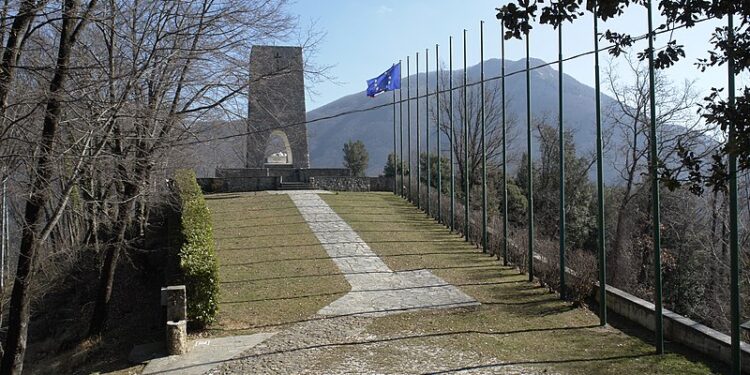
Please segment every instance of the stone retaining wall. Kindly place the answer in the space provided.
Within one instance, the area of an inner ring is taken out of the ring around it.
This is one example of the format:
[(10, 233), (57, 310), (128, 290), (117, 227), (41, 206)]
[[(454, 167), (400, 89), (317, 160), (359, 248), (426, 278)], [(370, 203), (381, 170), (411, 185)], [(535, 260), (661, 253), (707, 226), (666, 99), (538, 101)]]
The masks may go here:
[[(716, 359), (727, 363), (731, 363), (731, 338), (727, 335), (664, 308), (663, 313), (663, 325), (665, 338), (679, 343)], [(655, 321), (655, 309), (654, 304), (611, 286), (607, 284), (606, 291), (607, 305), (608, 309), (649, 330), (654, 331)], [(741, 346), (742, 354), (742, 368), (744, 372), (750, 373), (750, 345), (742, 342)], [(598, 284), (595, 293), (597, 301), (599, 300)]]
[(255, 177), (272, 177), (279, 176), (288, 177), (296, 174), (296, 169), (289, 167), (278, 167), (274, 168), (237, 168), (229, 169), (217, 168), (214, 175), (218, 178), (238, 178), (242, 177), (246, 178)]
[(385, 191), (392, 192), (393, 188), (394, 178), (390, 177), (378, 176), (380, 177), (370, 177), (370, 191)]
[[(667, 309), (663, 309), (663, 326), (665, 339), (673, 341), (697, 351), (722, 362), (731, 363), (731, 338), (727, 335)], [(655, 331), (655, 305), (651, 302), (642, 299), (610, 285), (606, 285), (607, 309), (648, 330)], [(750, 346), (742, 341), (741, 346), (742, 366), (743, 372), (750, 374)], [(594, 286), (593, 293), (596, 301), (600, 303), (599, 285), (597, 281)], [(566, 267), (566, 274), (569, 279), (578, 278), (574, 271)], [(546, 258), (536, 253), (534, 259), (546, 263)]]
[(350, 176), (350, 170), (345, 168), (307, 168), (299, 169), (288, 166), (278, 166), (270, 168), (237, 168), (229, 169), (217, 168), (215, 173), (217, 178), (238, 178), (242, 177), (246, 178), (251, 177), (283, 177), (285, 181), (305, 182), (311, 177), (323, 177)]
[[(224, 193), (254, 191), (275, 190), (282, 181), (289, 182), (295, 182), (300, 180), (293, 176), (280, 175), (272, 176), (238, 177), (244, 173), (239, 169), (221, 177), (213, 178), (198, 178), (198, 183), (205, 193)], [(320, 170), (309, 169), (311, 170), (302, 170), (301, 174), (314, 174), (301, 180), (305, 181), (310, 181), (313, 188), (334, 191), (366, 192), (371, 191), (393, 191), (393, 177), (356, 177), (336, 175), (325, 175), (317, 174)], [(331, 174), (339, 173), (339, 170), (329, 170), (324, 174)], [(245, 174), (253, 174), (261, 169), (256, 169)]]
[(240, 192), (257, 191), (272, 190), (276, 189), (280, 182), (280, 177), (238, 177), (232, 178), (226, 177), (224, 178), (197, 178), (198, 183), (204, 193), (223, 193)]
[(317, 176), (310, 179), (311, 185), (316, 189), (335, 191), (365, 192), (370, 191), (370, 177), (352, 177), (348, 176), (328, 177), (321, 177)]

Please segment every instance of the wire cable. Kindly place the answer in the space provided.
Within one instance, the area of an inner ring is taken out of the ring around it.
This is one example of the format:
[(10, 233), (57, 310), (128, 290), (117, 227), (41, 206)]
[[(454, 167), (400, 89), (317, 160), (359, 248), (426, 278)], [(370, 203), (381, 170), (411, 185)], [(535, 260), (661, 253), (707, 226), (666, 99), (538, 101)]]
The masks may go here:
[[(224, 136), (216, 137), (208, 139), (173, 144), (165, 147), (182, 147), (245, 136), (267, 132), (273, 130), (286, 129), (298, 126), (302, 126), (349, 115), (371, 111), (410, 101), (447, 93), (466, 88), (514, 76), (515, 75), (525, 73), (527, 69), (523, 69), (491, 77), (464, 85), (454, 86), (452, 90), (448, 89), (437, 91), (431, 94), (420, 95), (379, 105), (342, 112), (330, 115), (285, 125), (271, 129), (260, 129)], [(604, 47), (584, 52), (562, 59), (562, 63), (590, 55), (599, 52), (608, 51), (616, 47), (615, 45), (610, 45)], [(688, 27), (685, 25), (680, 25), (673, 27), (654, 32), (655, 35), (674, 32), (673, 31)], [(529, 68), (529, 72), (535, 70), (554, 65), (560, 62), (560, 60), (555, 60)], [(648, 33), (632, 38), (633, 43), (648, 38)], [(695, 24), (701, 23), (709, 20), (716, 19), (715, 17), (708, 17), (696, 21)]]

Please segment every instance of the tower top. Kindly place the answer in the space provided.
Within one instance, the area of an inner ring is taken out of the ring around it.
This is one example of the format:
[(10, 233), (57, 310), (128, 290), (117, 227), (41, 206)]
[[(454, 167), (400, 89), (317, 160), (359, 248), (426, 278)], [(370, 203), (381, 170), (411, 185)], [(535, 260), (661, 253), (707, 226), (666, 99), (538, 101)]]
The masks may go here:
[(246, 168), (261, 168), (271, 164), (291, 165), (297, 168), (309, 168), (308, 141), (307, 139), (303, 56), (301, 47), (256, 45), (252, 47), (250, 55), (250, 80), (249, 84), (247, 156)]

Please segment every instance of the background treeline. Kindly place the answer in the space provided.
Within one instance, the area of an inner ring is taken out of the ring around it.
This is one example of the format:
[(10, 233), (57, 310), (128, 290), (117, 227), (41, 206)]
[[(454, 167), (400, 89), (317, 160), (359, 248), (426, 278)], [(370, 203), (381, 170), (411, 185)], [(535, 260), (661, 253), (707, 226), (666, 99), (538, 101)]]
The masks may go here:
[[(178, 166), (191, 166), (200, 159), (174, 146), (200, 139), (202, 124), (230, 121), (246, 114), (247, 60), (251, 46), (288, 38), (297, 32), (297, 19), (286, 13), (286, 0), (259, 1), (203, 0), (158, 1), (93, 0), (21, 0), (0, 3), (0, 179), (8, 180), (13, 225), (8, 277), (2, 300), (2, 374), (17, 374), (22, 372), (31, 320), (44, 297), (63, 285), (72, 286), (76, 297), (63, 302), (57, 311), (66, 311), (75, 318), (56, 341), (73, 345), (88, 337), (97, 337), (106, 331), (118, 269), (132, 264), (133, 258), (144, 248), (152, 207), (166, 200), (167, 180)], [(66, 345), (47, 348), (52, 353), (66, 349)], [(314, 35), (300, 43), (312, 43)]]

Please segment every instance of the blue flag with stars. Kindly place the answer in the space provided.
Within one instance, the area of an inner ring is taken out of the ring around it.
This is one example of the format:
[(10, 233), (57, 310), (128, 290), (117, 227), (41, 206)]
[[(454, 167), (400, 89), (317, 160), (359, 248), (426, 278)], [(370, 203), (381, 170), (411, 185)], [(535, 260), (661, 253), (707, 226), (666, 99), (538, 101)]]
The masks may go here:
[(400, 63), (392, 65), (393, 66), (377, 77), (367, 81), (368, 86), (366, 92), (367, 96), (374, 97), (382, 92), (389, 91), (401, 88), (401, 66)]

